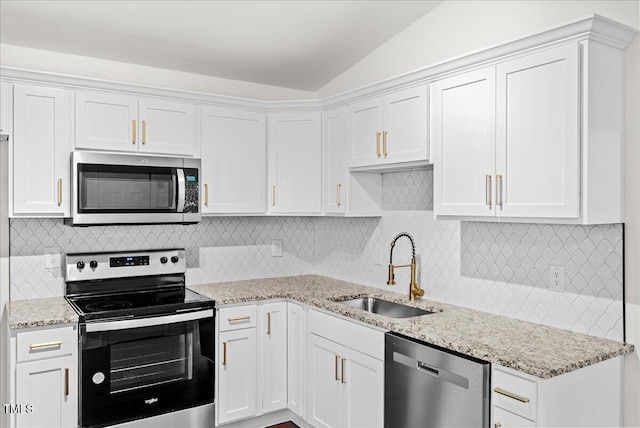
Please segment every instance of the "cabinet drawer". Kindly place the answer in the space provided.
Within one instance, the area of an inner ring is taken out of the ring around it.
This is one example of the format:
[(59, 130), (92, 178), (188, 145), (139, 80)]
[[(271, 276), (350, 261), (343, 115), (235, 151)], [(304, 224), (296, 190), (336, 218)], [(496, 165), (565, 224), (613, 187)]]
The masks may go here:
[(70, 325), (63, 327), (49, 328), (16, 333), (17, 347), (17, 362), (21, 362), (46, 358), (52, 358), (76, 353), (78, 342), (77, 330), (75, 325)]
[(524, 428), (532, 427), (536, 427), (536, 423), (530, 420), (514, 414), (498, 407), (494, 407), (493, 414), (494, 428), (507, 428), (526, 427)]
[(256, 327), (257, 309), (256, 305), (245, 305), (243, 306), (238, 306), (234, 307), (222, 308), (219, 311), (219, 331), (227, 331), (247, 328)]
[(498, 406), (511, 412), (532, 420), (536, 420), (537, 410), (537, 382), (512, 373), (508, 373), (494, 367), (493, 377), (492, 402), (494, 406)]
[(380, 360), (384, 360), (384, 332), (367, 327), (337, 316), (334, 316), (313, 310), (309, 311), (309, 332), (351, 348)]

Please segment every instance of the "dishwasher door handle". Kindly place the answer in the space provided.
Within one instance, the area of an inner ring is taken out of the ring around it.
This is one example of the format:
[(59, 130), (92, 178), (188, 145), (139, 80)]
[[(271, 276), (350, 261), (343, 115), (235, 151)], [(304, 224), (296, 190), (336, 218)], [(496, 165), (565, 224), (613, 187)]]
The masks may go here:
[(454, 384), (469, 390), (469, 379), (452, 372), (447, 371), (442, 369), (417, 360), (401, 353), (394, 351), (393, 354), (393, 361), (425, 374), (429, 375), (440, 380)]

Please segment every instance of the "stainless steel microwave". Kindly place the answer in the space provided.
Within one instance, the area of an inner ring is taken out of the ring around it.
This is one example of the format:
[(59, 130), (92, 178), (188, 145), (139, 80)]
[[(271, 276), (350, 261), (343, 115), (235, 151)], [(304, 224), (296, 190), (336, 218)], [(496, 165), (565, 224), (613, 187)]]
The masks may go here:
[(66, 222), (73, 225), (171, 223), (195, 223), (201, 220), (199, 197), (200, 159), (145, 156), (133, 154), (121, 154), (73, 151), (71, 162), (71, 171), (72, 217)]

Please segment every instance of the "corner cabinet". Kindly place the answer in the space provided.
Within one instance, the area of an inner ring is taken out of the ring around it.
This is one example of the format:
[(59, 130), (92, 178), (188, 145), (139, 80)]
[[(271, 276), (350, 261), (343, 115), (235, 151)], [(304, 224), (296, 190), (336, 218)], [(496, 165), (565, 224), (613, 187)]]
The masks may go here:
[(321, 112), (281, 112), (279, 113), (269, 113), (267, 118), (268, 170), (268, 211), (272, 214), (320, 214), (322, 210), (322, 159)]
[(201, 197), (203, 214), (248, 213), (264, 213), (266, 209), (265, 197), (266, 179), (265, 174), (266, 166), (265, 113), (226, 108), (204, 107), (201, 113), (201, 137), (202, 181)]
[(543, 219), (582, 224), (623, 222), (623, 99), (624, 51), (592, 41), (570, 43), (519, 56), (513, 59), (431, 83), (431, 120), (434, 167), (434, 210), (436, 216), (459, 216), (508, 220), (527, 219)]
[(77, 328), (76, 324), (44, 328), (36, 328), (11, 331), (9, 359), (9, 401), (17, 407), (9, 414), (9, 428), (30, 428), (40, 427), (63, 428), (77, 426), (78, 419)]
[(309, 313), (309, 326), (310, 338), (308, 359), (310, 367), (307, 381), (309, 400), (306, 420), (315, 427), (382, 428), (384, 424), (384, 332), (338, 317), (311, 309)]
[(426, 165), (429, 157), (429, 146), (427, 130), (428, 124), (428, 93), (426, 84), (406, 89), (396, 90), (386, 95), (357, 102), (347, 107), (347, 126), (348, 164), (351, 170), (381, 170), (400, 165), (409, 166)]
[(10, 187), (12, 194), (10, 201), (10, 211), (13, 216), (35, 216), (68, 217), (70, 212), (69, 186), (70, 172), (70, 153), (72, 145), (71, 134), (73, 100), (71, 91), (63, 89), (13, 84), (13, 132), (10, 145), (10, 172)]
[(76, 111), (76, 123), (75, 148), (107, 151), (138, 152), (148, 154), (157, 154), (187, 156), (199, 155), (199, 151), (196, 142), (196, 106), (191, 104), (150, 98), (140, 98), (124, 94), (75, 91)]

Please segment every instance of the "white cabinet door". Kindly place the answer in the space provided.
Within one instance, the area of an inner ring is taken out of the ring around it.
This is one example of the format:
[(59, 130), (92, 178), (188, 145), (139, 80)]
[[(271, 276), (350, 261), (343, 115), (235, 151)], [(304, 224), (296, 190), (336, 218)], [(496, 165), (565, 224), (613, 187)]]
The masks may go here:
[(345, 361), (342, 367), (342, 372), (341, 376), (345, 393), (346, 411), (346, 426), (350, 428), (382, 428), (384, 424), (384, 362), (369, 356), (353, 350), (348, 350), (344, 357)]
[(321, 121), (321, 112), (305, 112), (303, 113), (276, 113), (268, 115), (268, 146), (270, 213), (321, 213), (321, 166), (322, 162)]
[(349, 154), (348, 158), (350, 167), (373, 165), (380, 163), (382, 156), (383, 101), (381, 97), (377, 97), (350, 105), (347, 110), (347, 130), (348, 148)]
[(498, 407), (493, 407), (493, 426), (497, 428), (522, 428), (537, 427), (535, 422), (512, 413), (502, 409)]
[(13, 200), (13, 215), (33, 214), (57, 217), (68, 217), (70, 208), (69, 191), (71, 138), (70, 134), (72, 99), (68, 90), (22, 85), (14, 85), (14, 124), (12, 144), (13, 174), (12, 178)]
[(7, 134), (11, 135), (12, 126), (11, 125), (13, 99), (12, 92), (12, 85), (7, 82), (0, 82), (0, 134)]
[(302, 306), (294, 303), (287, 303), (288, 312), (287, 315), (287, 326), (288, 332), (287, 337), (288, 343), (287, 374), (288, 408), (293, 412), (299, 416), (304, 416), (304, 407), (303, 400), (305, 388), (304, 375), (304, 362), (305, 336), (306, 330), (304, 326), (303, 314), (303, 310)]
[(495, 68), (491, 67), (462, 74), (436, 82), (431, 85), (431, 120), (434, 167), (434, 210), (436, 215), (457, 215), (494, 216), (495, 210), (494, 182), (495, 160)]
[(205, 108), (201, 115), (201, 124), (202, 188), (203, 213), (265, 213), (265, 207), (266, 169), (265, 114), (224, 108)]
[(344, 389), (340, 381), (341, 361), (341, 346), (311, 333), (310, 337), (309, 376), (308, 393), (309, 399), (308, 412), (308, 420), (314, 427), (335, 427), (344, 426)]
[(579, 218), (580, 188), (580, 77), (579, 46), (574, 43), (498, 64), (497, 69), (497, 117), (496, 174), (502, 176), (502, 208), (498, 207), (497, 215), (515, 217)]
[(396, 163), (414, 161), (427, 161), (429, 157), (427, 128), (428, 122), (428, 93), (426, 84), (416, 87), (397, 91), (385, 96), (383, 105), (384, 119), (382, 142), (383, 162), (388, 163)]
[(257, 361), (256, 328), (250, 328), (223, 332), (219, 334), (218, 359), (219, 363), (218, 378), (219, 394), (217, 398), (217, 416), (220, 424), (256, 415), (257, 403)]
[(262, 411), (266, 413), (286, 408), (287, 402), (287, 302), (279, 302), (262, 305), (261, 326), (258, 330), (262, 336), (262, 401)]
[(76, 136), (75, 147), (79, 149), (92, 149), (106, 151), (137, 151), (138, 133), (138, 98), (130, 96), (76, 91), (75, 97), (76, 101)]
[(323, 208), (325, 213), (345, 213), (346, 177), (347, 173), (346, 166), (346, 127), (345, 112), (344, 108), (339, 108), (333, 110), (327, 111), (324, 116), (324, 130), (323, 134), (324, 142), (324, 187)]
[(172, 155), (193, 156), (195, 151), (195, 106), (190, 104), (142, 98), (139, 102), (139, 132), (140, 140), (138, 146), (140, 152)]
[(16, 365), (16, 402), (22, 404), (32, 404), (32, 412), (21, 413), (16, 416), (16, 428), (26, 428), (57, 427), (64, 428), (77, 426), (77, 411), (78, 405), (76, 355), (71, 356), (21, 363)]

